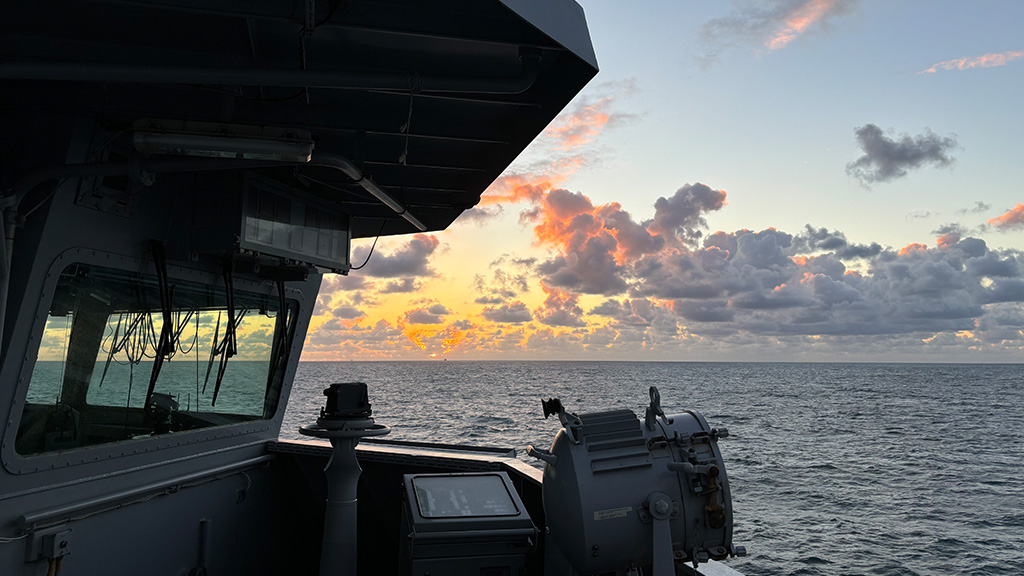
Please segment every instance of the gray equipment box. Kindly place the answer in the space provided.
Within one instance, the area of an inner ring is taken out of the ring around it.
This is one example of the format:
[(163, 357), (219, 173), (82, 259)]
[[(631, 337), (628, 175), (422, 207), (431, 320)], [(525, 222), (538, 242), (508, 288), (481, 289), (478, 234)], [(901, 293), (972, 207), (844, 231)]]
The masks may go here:
[(403, 476), (405, 500), (403, 512), (401, 558), (402, 573), (417, 576), (519, 576), (536, 539), (536, 529), (506, 473), (501, 472), (454, 474), (415, 474)]

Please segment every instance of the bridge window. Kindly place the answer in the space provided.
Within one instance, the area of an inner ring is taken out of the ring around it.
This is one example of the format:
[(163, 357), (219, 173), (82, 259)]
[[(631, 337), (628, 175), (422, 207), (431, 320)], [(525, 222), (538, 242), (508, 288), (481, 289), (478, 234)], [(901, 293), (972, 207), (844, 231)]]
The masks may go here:
[(84, 264), (72, 264), (61, 273), (45, 325), (16, 439), (16, 451), (23, 455), (47, 453), (274, 417), (294, 318), (294, 302), (282, 305), (283, 299), (273, 290), (262, 293), (234, 287), (229, 291), (217, 277), (162, 280), (155, 275)]

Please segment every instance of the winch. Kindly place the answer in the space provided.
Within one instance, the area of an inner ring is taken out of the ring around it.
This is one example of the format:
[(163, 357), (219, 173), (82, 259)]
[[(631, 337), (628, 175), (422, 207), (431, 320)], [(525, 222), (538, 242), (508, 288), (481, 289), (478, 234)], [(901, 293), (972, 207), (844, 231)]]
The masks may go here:
[(702, 415), (692, 410), (666, 417), (661, 407), (658, 388), (650, 387), (650, 404), (642, 421), (629, 409), (576, 415), (566, 411), (557, 397), (542, 402), (545, 417), (556, 413), (563, 426), (554, 439), (550, 450), (528, 449), (530, 454), (544, 461), (543, 502), (550, 537), (575, 570), (581, 574), (617, 573), (675, 575), (677, 566), (687, 572), (686, 561), (693, 564), (745, 554), (743, 547), (732, 545), (733, 514), (728, 480), (717, 441), (729, 435), (727, 430), (711, 428)]

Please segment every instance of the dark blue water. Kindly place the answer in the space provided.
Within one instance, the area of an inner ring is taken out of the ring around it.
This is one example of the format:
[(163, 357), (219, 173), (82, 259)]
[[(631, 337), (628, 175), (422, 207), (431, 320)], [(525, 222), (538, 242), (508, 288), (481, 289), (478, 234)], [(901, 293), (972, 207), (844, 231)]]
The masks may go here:
[(360, 381), (368, 382), (376, 420), (394, 428), (390, 438), (504, 446), (549, 445), (559, 425), (555, 419), (544, 420), (539, 399), (557, 395), (573, 413), (625, 407), (642, 414), (650, 384), (659, 386), (666, 413), (692, 409), (702, 412), (714, 427), (727, 427), (733, 435), (720, 443), (732, 489), (735, 518), (735, 543), (747, 546), (750, 555), (726, 562), (748, 575), (926, 575), (937, 574), (1024, 575), (1024, 365), (998, 365), (550, 362), (346, 362), (301, 364), (282, 436), (299, 437), (295, 429), (313, 419), (323, 401), (322, 388), (331, 382)]

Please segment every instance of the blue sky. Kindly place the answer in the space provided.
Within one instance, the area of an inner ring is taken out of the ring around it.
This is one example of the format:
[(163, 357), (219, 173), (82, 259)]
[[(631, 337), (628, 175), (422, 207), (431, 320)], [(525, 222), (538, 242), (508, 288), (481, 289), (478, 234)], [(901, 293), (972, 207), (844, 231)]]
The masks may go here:
[[(1020, 104), (1024, 78), (1024, 2), (802, 0), (713, 2), (582, 0), (602, 72), (486, 194), (481, 204), (442, 233), (383, 240), (364, 271), (325, 280), (304, 359), (378, 358), (732, 360), (1022, 361), (1024, 348), (1024, 161), (1024, 121)], [(370, 247), (358, 244), (353, 259), (359, 263)]]
[[(808, 223), (841, 229), (852, 237), (895, 245), (928, 241), (931, 229), (958, 218), (956, 212), (982, 201), (1001, 213), (1020, 201), (1022, 133), (1021, 96), (1024, 61), (996, 68), (916, 74), (940, 61), (1024, 49), (1020, 33), (1024, 4), (1017, 2), (847, 2), (847, 10), (809, 29), (782, 49), (771, 52), (753, 38), (729, 37), (712, 42), (701, 31), (714, 18), (742, 17), (744, 6), (765, 6), (772, 3), (674, 2), (628, 3), (592, 0), (584, 2), (602, 69), (597, 83), (631, 81), (637, 91), (618, 108), (639, 118), (602, 138), (612, 161), (572, 181), (595, 199), (622, 198), (609, 184), (627, 188), (636, 177), (665, 192), (685, 182), (701, 181), (730, 192), (730, 207), (712, 220), (723, 228), (773, 226), (791, 231)], [(853, 129), (868, 123), (899, 133), (919, 134), (928, 129), (939, 135), (955, 134), (961, 148), (953, 153), (957, 161), (947, 170), (921, 169), (902, 179), (865, 189), (845, 174), (845, 165), (859, 156)], [(641, 194), (628, 205), (639, 210), (651, 194)], [(1020, 233), (996, 238), (1020, 245)], [(717, 50), (717, 59), (709, 64), (700, 59)]]

